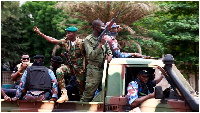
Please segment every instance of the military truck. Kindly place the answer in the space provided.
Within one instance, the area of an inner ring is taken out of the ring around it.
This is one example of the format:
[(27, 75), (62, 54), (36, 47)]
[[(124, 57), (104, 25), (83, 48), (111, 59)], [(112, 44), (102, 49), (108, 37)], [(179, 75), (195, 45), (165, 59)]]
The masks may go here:
[[(4, 101), (4, 99), (1, 99), (1, 111), (4, 112), (55, 112), (53, 111), (60, 112), (69, 112), (67, 111), (74, 112), (85, 112), (89, 111), (96, 112), (109, 112), (113, 111), (120, 112), (126, 112), (137, 111), (138, 109), (143, 112), (183, 112), (192, 112), (190, 111), (199, 112), (199, 100), (198, 96), (190, 85), (179, 71), (174, 64), (174, 59), (172, 55), (166, 54), (164, 59), (160, 60), (139, 58), (114, 58), (108, 65), (105, 61), (102, 82), (102, 90), (93, 98), (92, 102), (66, 101), (68, 102), (60, 103), (46, 101), (30, 102), (22, 100), (17, 100), (19, 101), (9, 103)], [(149, 71), (151, 75), (150, 79), (153, 79), (158, 76), (161, 76), (160, 69), (162, 69), (166, 72), (163, 76), (164, 76), (163, 80), (155, 87), (155, 98), (149, 99), (145, 101), (137, 107), (133, 108), (128, 104), (128, 100), (126, 95), (127, 93), (126, 89), (129, 82), (133, 80), (136, 76), (139, 70), (144, 69)], [(160, 68), (156, 68), (159, 66)]]

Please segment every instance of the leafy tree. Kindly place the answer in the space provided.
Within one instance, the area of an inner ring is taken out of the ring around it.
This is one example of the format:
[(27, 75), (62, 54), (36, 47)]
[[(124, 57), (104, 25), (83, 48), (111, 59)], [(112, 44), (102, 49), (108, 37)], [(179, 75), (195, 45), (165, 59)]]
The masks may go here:
[[(105, 23), (109, 21), (117, 15), (118, 11), (122, 11), (119, 17), (117, 18), (116, 23), (121, 25), (124, 29), (123, 33), (120, 34), (123, 39), (124, 40), (118, 40), (122, 47), (123, 46), (128, 44), (129, 45), (133, 45), (128, 43), (129, 41), (130, 43), (130, 38), (127, 37), (126, 34), (132, 37), (135, 35), (135, 30), (134, 32), (132, 28), (128, 27), (134, 22), (141, 19), (155, 11), (157, 7), (153, 4), (151, 2), (147, 2), (125, 1), (84, 1), (72, 2), (66, 1), (68, 2), (59, 2), (57, 5), (58, 8), (63, 9), (67, 12), (70, 12), (70, 15), (72, 15), (72, 18), (78, 18), (85, 21), (89, 23), (84, 26), (81, 25), (81, 29), (86, 29), (90, 28), (90, 32), (91, 30), (91, 24), (94, 20), (99, 19), (103, 21)], [(133, 40), (133, 38), (132, 39), (131, 43), (135, 44), (136, 49), (134, 49), (140, 52), (138, 53), (142, 53), (141, 48), (139, 43)], [(131, 49), (131, 52), (133, 52), (133, 49)], [(87, 33), (88, 35), (88, 32), (84, 32)], [(128, 48), (127, 51), (129, 51)]]
[(16, 64), (21, 58), (21, 56), (27, 48), (28, 43), (24, 41), (22, 36), (25, 32), (23, 29), (23, 13), (21, 13), (19, 5), (19, 2), (15, 1), (1, 1), (1, 45), (1, 58), (2, 62), (9, 61), (12, 65), (12, 63)]
[(157, 2), (160, 4), (161, 10), (161, 11), (150, 17), (143, 19), (134, 25), (142, 27), (141, 26), (146, 29), (149, 29), (146, 33), (156, 41), (162, 43), (165, 48), (163, 53), (169, 53), (173, 55), (176, 61), (176, 64), (179, 65), (179, 69), (183, 69), (185, 74), (184, 74), (186, 78), (189, 78), (189, 74), (193, 73), (195, 75), (196, 91), (198, 90), (198, 75), (197, 75), (199, 64), (198, 65), (199, 59), (199, 6), (199, 2), (197, 1), (170, 1), (166, 2)]
[(44, 39), (40, 36), (39, 36), (33, 31), (33, 27), (36, 26), (45, 34), (54, 38), (59, 39), (63, 38), (65, 35), (65, 31), (63, 30), (67, 27), (65, 26), (60, 24), (62, 21), (69, 17), (70, 16), (64, 15), (62, 10), (56, 9), (55, 4), (58, 2), (54, 1), (33, 1), (29, 1), (25, 2), (21, 7), (22, 11), (26, 14), (26, 18), (27, 24), (24, 25), (25, 29), (29, 32), (22, 37), (28, 40), (28, 42), (32, 42), (29, 45), (30, 49), (29, 47), (28, 54), (29, 52), (30, 56), (34, 56), (37, 54), (41, 54), (45, 56), (45, 64), (48, 65), (49, 65), (51, 56), (51, 54), (54, 44), (52, 44)]

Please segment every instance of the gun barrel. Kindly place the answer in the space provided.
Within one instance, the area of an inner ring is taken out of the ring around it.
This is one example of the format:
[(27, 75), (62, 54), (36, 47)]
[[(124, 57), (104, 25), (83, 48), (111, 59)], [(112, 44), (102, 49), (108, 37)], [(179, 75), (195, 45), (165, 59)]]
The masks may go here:
[(101, 39), (104, 34), (108, 32), (111, 28), (111, 27), (116, 19), (119, 15), (121, 11), (119, 11), (115, 18), (113, 18), (108, 26), (106, 26), (105, 30), (102, 32), (98, 38), (98, 41), (101, 42)]

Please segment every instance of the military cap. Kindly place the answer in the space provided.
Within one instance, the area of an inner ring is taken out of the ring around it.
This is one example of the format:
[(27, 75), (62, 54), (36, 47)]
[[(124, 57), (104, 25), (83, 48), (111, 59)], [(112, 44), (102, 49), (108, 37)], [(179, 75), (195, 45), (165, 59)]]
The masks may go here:
[(39, 59), (40, 58), (44, 59), (45, 57), (42, 55), (38, 55), (34, 56), (34, 59)]
[(61, 57), (59, 56), (53, 56), (51, 59), (51, 61), (59, 63), (62, 63), (63, 61)]
[(78, 29), (79, 28), (73, 27), (69, 27), (65, 29), (65, 31), (76, 32)]
[(149, 76), (149, 74), (147, 70), (140, 70), (139, 73), (140, 75), (145, 76)]

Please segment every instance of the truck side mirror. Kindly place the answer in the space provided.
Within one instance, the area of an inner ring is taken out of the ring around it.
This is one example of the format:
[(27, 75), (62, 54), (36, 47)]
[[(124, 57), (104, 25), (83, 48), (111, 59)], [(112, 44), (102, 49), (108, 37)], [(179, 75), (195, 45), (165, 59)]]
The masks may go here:
[(162, 88), (161, 86), (156, 86), (155, 89), (155, 99), (163, 99), (164, 98)]

